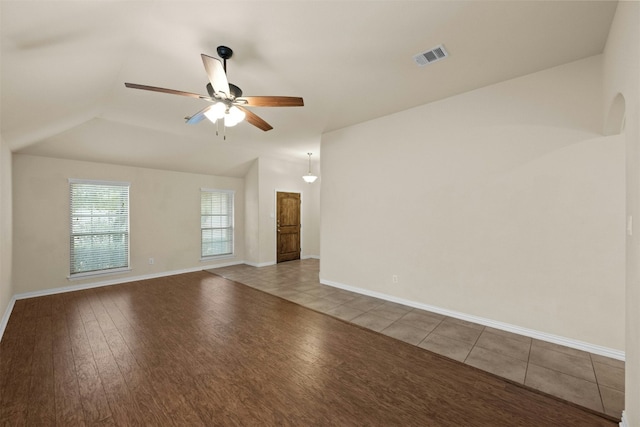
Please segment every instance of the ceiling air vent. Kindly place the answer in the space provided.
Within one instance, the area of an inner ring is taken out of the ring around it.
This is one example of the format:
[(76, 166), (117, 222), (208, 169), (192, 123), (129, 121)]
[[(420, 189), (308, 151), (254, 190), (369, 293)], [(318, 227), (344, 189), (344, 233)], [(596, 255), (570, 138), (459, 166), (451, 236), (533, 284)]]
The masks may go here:
[(448, 54), (443, 45), (440, 45), (428, 51), (415, 55), (414, 58), (415, 62), (420, 66), (424, 66), (431, 63), (436, 62), (445, 58), (449, 55)]

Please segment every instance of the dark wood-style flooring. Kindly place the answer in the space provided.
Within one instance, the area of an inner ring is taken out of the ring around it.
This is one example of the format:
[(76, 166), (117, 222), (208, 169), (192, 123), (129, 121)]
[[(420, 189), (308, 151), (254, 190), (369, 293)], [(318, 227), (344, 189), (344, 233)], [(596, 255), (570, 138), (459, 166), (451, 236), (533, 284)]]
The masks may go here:
[(0, 425), (74, 426), (79, 425), (267, 425), (502, 426), (613, 426), (617, 423), (596, 414), (527, 389), (484, 372), (399, 341), (206, 272), (199, 272), (17, 301), (0, 345)]
[(305, 259), (261, 267), (239, 264), (216, 268), (208, 271), (311, 309), (349, 322), (488, 372), (513, 382), (613, 417), (619, 422), (624, 406), (624, 361), (618, 360), (467, 321), (322, 284), (319, 279), (320, 263), (318, 259)]

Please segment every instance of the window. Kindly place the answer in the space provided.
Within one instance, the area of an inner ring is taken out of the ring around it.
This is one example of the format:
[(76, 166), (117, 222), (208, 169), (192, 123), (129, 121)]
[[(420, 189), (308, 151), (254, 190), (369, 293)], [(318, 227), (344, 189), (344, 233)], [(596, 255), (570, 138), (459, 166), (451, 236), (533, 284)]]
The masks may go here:
[(201, 189), (201, 254), (202, 258), (217, 256), (233, 255), (233, 215), (234, 195), (234, 191), (218, 190), (213, 190)]
[(129, 268), (129, 183), (70, 180), (70, 276), (78, 276), (119, 271)]

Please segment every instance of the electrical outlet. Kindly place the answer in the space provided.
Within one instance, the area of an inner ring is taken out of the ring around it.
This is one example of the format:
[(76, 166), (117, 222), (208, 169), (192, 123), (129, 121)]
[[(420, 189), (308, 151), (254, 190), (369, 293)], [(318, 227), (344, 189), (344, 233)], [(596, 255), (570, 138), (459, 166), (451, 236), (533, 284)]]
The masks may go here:
[(149, 258), (148, 260), (148, 264), (151, 265), (155, 264), (154, 263), (154, 258)]
[(392, 275), (392, 281), (393, 283), (397, 283), (399, 282), (398, 275)]

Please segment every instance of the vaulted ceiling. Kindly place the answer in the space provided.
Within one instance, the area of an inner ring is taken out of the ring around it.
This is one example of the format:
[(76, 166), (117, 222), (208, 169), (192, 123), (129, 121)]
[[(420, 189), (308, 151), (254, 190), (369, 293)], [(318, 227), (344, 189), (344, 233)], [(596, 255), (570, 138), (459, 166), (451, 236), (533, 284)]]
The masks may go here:
[[(603, 52), (617, 2), (613, 1), (149, 1), (5, 1), (0, 2), (1, 34), (1, 137), (15, 152), (39, 155), (218, 175), (243, 176), (252, 160), (261, 155), (305, 162), (307, 152), (319, 152), (320, 134)], [(245, 122), (226, 131), (226, 140), (216, 134), (216, 126), (206, 120), (196, 125), (186, 125), (184, 119), (204, 107), (208, 101), (125, 88), (124, 81), (205, 94), (207, 79), (199, 54), (215, 56), (217, 45), (229, 45), (235, 52), (228, 64), (228, 78), (248, 95), (279, 95), (304, 97), (305, 107), (251, 109), (275, 127), (266, 133)], [(412, 56), (441, 44), (449, 51), (449, 58), (420, 68)]]

